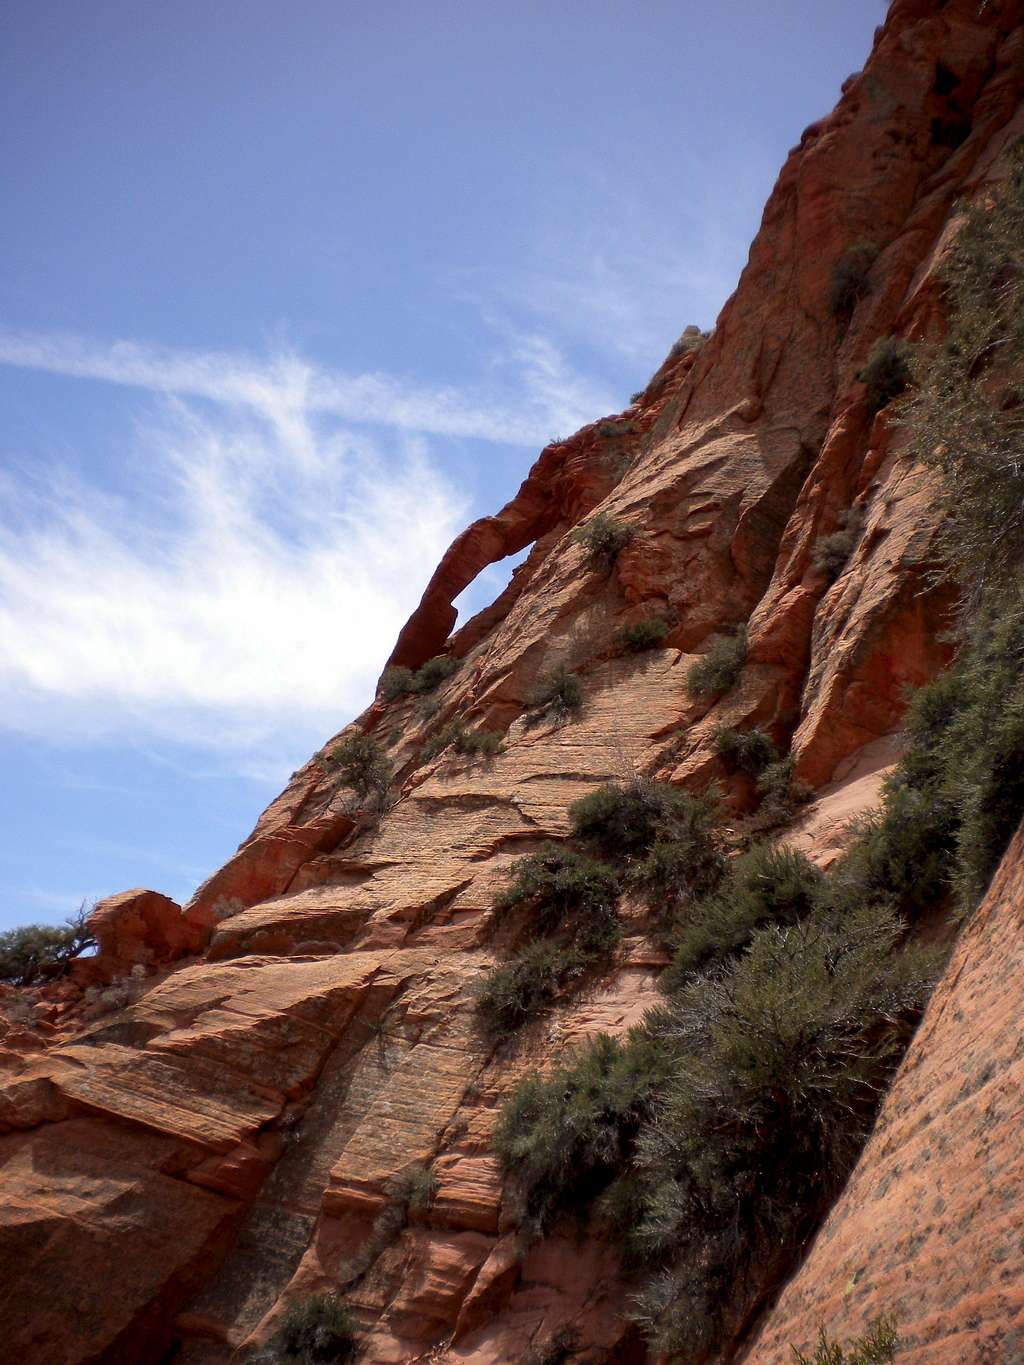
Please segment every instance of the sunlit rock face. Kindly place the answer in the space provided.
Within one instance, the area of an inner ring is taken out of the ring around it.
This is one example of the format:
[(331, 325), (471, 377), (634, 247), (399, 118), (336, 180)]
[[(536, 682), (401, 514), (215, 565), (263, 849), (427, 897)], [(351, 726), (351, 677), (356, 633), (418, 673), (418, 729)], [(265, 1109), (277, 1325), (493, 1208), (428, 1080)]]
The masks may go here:
[[(341, 1285), (361, 1318), (366, 1361), (511, 1362), (567, 1324), (592, 1360), (643, 1361), (615, 1248), (569, 1227), (521, 1256), (490, 1138), (502, 1100), (518, 1077), (591, 1032), (626, 1030), (653, 1001), (661, 957), (630, 921), (614, 972), (498, 1053), (478, 1032), (472, 986), (494, 960), (488, 913), (511, 860), (566, 832), (568, 804), (600, 783), (641, 771), (694, 787), (719, 778), (735, 813), (750, 796), (722, 771), (710, 737), (719, 724), (760, 724), (795, 755), (798, 775), (819, 794), (787, 837), (825, 865), (837, 855), (846, 821), (873, 803), (897, 754), (906, 687), (931, 677), (946, 661), (948, 602), (934, 585), (935, 490), (884, 411), (872, 417), (856, 374), (877, 337), (931, 335), (942, 318), (936, 269), (950, 238), (955, 199), (982, 190), (1024, 128), (1024, 5), (1018, 0), (896, 0), (863, 71), (848, 80), (836, 111), (805, 131), (784, 165), (740, 281), (708, 340), (689, 332), (632, 407), (544, 450), (514, 500), (455, 540), (402, 633), (391, 662), (414, 669), (442, 650), (461, 661), (426, 717), (418, 698), (379, 699), (355, 725), (385, 743), (396, 771), (393, 805), (378, 820), (339, 786), (327, 751), (303, 766), (236, 854), (182, 911), (163, 898), (108, 901), (100, 926), (111, 1007), (55, 986), (29, 1029), (10, 990), (0, 995), (0, 1248), (5, 1350), (28, 1365), (163, 1361), (211, 1365), (266, 1337), (288, 1298)], [(754, 1361), (783, 1361), (824, 1322), (853, 1334), (878, 1311), (894, 1311), (918, 1361), (1017, 1360), (1024, 1263), (1016, 1190), (1022, 1153), (1013, 1096), (1019, 1089), (1021, 844), (1008, 852), (984, 909), (959, 945), (852, 1180), (796, 1276), (744, 1344)], [(688, 695), (683, 675), (717, 630), (748, 621), (748, 658), (738, 684), (713, 707)], [(488, 564), (533, 545), (499, 600), (451, 637), (454, 598)], [(560, 663), (579, 673), (585, 702), (575, 721), (526, 723), (537, 679)], [(879, 248), (866, 293), (845, 320), (829, 308), (832, 264), (866, 238)], [(455, 717), (471, 728), (507, 731), (503, 751), (483, 761), (446, 750), (424, 762), (425, 737)], [(612, 567), (594, 562), (572, 531), (601, 511), (635, 530)], [(438, 1184), (431, 1204), (393, 1218), (395, 1177), (430, 1163)], [(836, 577), (819, 568), (814, 546), (856, 508), (858, 530)], [(618, 630), (654, 616), (669, 624), (662, 646), (633, 656), (616, 645)]]

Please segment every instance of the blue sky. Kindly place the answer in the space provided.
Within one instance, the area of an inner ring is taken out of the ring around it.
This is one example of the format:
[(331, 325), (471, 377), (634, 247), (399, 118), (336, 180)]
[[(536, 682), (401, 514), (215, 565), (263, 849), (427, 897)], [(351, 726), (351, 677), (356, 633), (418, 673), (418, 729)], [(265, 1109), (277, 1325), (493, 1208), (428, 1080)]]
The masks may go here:
[[(364, 706), (396, 634), (453, 534), (512, 495), (544, 442), (625, 405), (687, 323), (710, 325), (735, 282), (784, 155), (866, 58), (882, 0), (673, 3), (408, 3), (371, 6), (313, 0), (182, 0), (173, 6), (127, 0), (9, 0), (0, 23), (0, 175), (5, 188), (0, 285), (0, 816), (0, 925), (62, 918), (82, 901), (141, 884), (183, 899), (230, 854), (295, 767)], [(465, 596), (468, 611), (492, 599), (508, 575), (505, 565), (485, 573)]]

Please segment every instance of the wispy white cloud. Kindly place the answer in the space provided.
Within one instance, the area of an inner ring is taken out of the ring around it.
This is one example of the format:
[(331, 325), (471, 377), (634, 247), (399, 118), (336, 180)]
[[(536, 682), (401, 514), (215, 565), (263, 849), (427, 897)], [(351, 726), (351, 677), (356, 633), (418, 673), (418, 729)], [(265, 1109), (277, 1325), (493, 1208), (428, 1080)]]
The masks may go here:
[(122, 451), (115, 490), (56, 463), (0, 474), (5, 511), (0, 518), (0, 725), (23, 732), (83, 741), (119, 739), (142, 746), (169, 741), (209, 755), (214, 773), (227, 754), (234, 769), (261, 781), (278, 779), (296, 759), (295, 735), (328, 734), (365, 705), (380, 667), (446, 546), (471, 515), (467, 500), (444, 472), (430, 441), (452, 435), (539, 445), (605, 410), (608, 396), (573, 372), (554, 342), (523, 330), (504, 330), (486, 387), (474, 393), (417, 387), (387, 375), (343, 376), (283, 349), (264, 359), (0, 329), (0, 363), (147, 390), (131, 453)]
[(156, 393), (206, 399), (247, 408), (272, 423), (297, 454), (310, 446), (309, 420), (315, 416), (424, 434), (473, 438), (531, 446), (542, 444), (554, 428), (577, 427), (591, 418), (608, 396), (576, 377), (552, 341), (516, 332), (494, 356), (495, 380), (488, 388), (429, 387), (383, 373), (344, 374), (328, 370), (290, 351), (280, 350), (266, 359), (238, 353), (189, 351), (124, 340), (105, 342), (66, 333), (34, 333), (0, 327), (0, 364), (142, 388)]
[(130, 485), (113, 495), (52, 468), (7, 480), (19, 517), (0, 524), (0, 710), (5, 726), (46, 736), (59, 727), (64, 739), (168, 739), (247, 755), (261, 772), (280, 732), (318, 720), (327, 735), (368, 701), (376, 674), (444, 548), (467, 517), (464, 500), (435, 467), (421, 439), (403, 435), (391, 444), (324, 423), (297, 408), (291, 425), (245, 408), (205, 409), (171, 398), (137, 432), (138, 462)]

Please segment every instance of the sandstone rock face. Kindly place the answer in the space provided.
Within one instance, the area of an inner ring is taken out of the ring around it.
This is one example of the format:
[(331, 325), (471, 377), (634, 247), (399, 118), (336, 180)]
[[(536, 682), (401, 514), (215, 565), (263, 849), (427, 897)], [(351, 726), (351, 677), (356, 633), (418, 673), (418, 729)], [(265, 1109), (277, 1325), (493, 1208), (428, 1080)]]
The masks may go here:
[(178, 904), (157, 892), (137, 889), (106, 898), (96, 903), (88, 919), (88, 927), (97, 942), (97, 955), (82, 962), (100, 968), (107, 974), (112, 975), (129, 970), (132, 966), (169, 962), (198, 951), (204, 942), (204, 936), (195, 923), (185, 918)]
[[(265, 1337), (290, 1297), (340, 1286), (360, 1314), (366, 1361), (510, 1362), (567, 1326), (592, 1360), (643, 1361), (613, 1246), (554, 1235), (521, 1256), (490, 1143), (501, 1102), (517, 1078), (592, 1032), (625, 1030), (653, 1000), (661, 959), (630, 919), (615, 967), (582, 996), (497, 1052), (476, 1029), (472, 985), (494, 960), (488, 913), (512, 860), (567, 832), (567, 805), (600, 783), (644, 771), (686, 785), (724, 776), (710, 739), (718, 724), (762, 724), (818, 794), (787, 837), (826, 864), (837, 855), (848, 818), (871, 805), (898, 751), (906, 685), (929, 678), (947, 659), (945, 598), (929, 585), (937, 516), (930, 478), (908, 460), (886, 411), (871, 417), (855, 374), (881, 334), (924, 335), (940, 324), (936, 268), (953, 228), (954, 202), (999, 175), (1007, 149), (1024, 131), (1024, 0), (895, 0), (864, 71), (848, 80), (835, 113), (806, 130), (784, 166), (737, 290), (705, 345), (692, 334), (661, 367), (636, 405), (544, 450), (515, 499), (456, 539), (399, 640), (391, 662), (416, 667), (441, 650), (461, 662), (428, 717), (414, 699), (377, 700), (356, 724), (385, 743), (396, 774), (390, 806), (379, 819), (357, 810), (330, 770), (334, 739), (296, 775), (240, 849), (178, 916), (171, 901), (112, 898), (99, 911), (102, 956), (129, 963), (165, 935), (136, 1000), (92, 1018), (34, 995), (0, 1040), (0, 1293), (8, 1354), (36, 1365), (124, 1362), (222, 1365)], [(1013, 1186), (1012, 1025), (1020, 1006), (1011, 925), (1023, 851), (1015, 845), (982, 916), (964, 939), (846, 1196), (752, 1349), (764, 1361), (810, 1341), (826, 1311), (852, 1332), (879, 1306), (899, 1312), (924, 1360), (1011, 1359), (1024, 1266), (1007, 1228), (1017, 1208), (988, 1192)], [(718, 630), (747, 621), (748, 657), (738, 684), (713, 707), (687, 693), (685, 671)], [(533, 545), (502, 596), (452, 636), (454, 597), (489, 563)], [(829, 312), (831, 264), (865, 237), (881, 249), (849, 322)], [(566, 723), (527, 717), (538, 678), (559, 663), (579, 673), (583, 712)], [(455, 718), (469, 728), (507, 731), (501, 753), (477, 760), (448, 749), (426, 761), (424, 740)], [(635, 529), (612, 569), (593, 562), (571, 532), (599, 510)], [(814, 547), (855, 506), (862, 519), (847, 562), (833, 582), (815, 566)], [(616, 632), (655, 615), (670, 625), (662, 648), (623, 654)], [(438, 1186), (429, 1208), (406, 1207), (400, 1181), (429, 1163)], [(965, 1224), (982, 1198), (993, 1234), (981, 1243)], [(967, 1060), (992, 1074), (953, 1078)], [(926, 1294), (906, 1272), (936, 1277)]]

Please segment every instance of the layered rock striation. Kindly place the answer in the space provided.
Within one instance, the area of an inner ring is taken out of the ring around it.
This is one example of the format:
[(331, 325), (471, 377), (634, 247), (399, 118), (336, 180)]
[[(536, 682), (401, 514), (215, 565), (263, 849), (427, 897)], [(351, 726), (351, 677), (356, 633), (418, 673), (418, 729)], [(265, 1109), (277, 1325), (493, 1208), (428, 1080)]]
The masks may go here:
[[(722, 769), (712, 739), (718, 725), (761, 725), (816, 795), (790, 837), (825, 864), (836, 855), (845, 821), (872, 804), (897, 753), (906, 692), (947, 662), (948, 594), (933, 581), (938, 514), (932, 476), (909, 459), (887, 411), (873, 412), (857, 375), (880, 336), (926, 337), (942, 325), (937, 267), (955, 228), (957, 198), (983, 193), (1024, 131), (1024, 3), (1016, 0), (895, 0), (863, 71), (847, 79), (837, 110), (805, 131), (785, 163), (739, 283), (709, 338), (687, 333), (633, 405), (544, 450), (514, 500), (455, 540), (402, 633), (390, 662), (415, 669), (440, 652), (460, 663), (426, 709), (412, 696), (378, 700), (297, 773), (243, 845), (182, 911), (151, 892), (105, 902), (97, 924), (104, 984), (140, 968), (117, 1008), (84, 1008), (72, 991), (35, 1031), (11, 1020), (0, 1097), (0, 1292), (8, 1354), (38, 1365), (161, 1361), (221, 1365), (264, 1338), (290, 1298), (341, 1286), (360, 1317), (367, 1361), (510, 1362), (566, 1326), (593, 1360), (642, 1361), (614, 1247), (568, 1228), (522, 1253), (490, 1141), (500, 1103), (518, 1077), (595, 1030), (622, 1031), (652, 1003), (662, 959), (631, 916), (614, 967), (577, 999), (499, 1049), (480, 1033), (472, 987), (495, 960), (489, 912), (512, 860), (567, 832), (567, 806), (600, 783), (645, 773), (698, 789), (717, 777), (735, 815), (751, 795)], [(895, 1311), (920, 1361), (1016, 1360), (1024, 1245), (1012, 1232), (1020, 1145), (1014, 1138), (1020, 841), (953, 959), (852, 1180), (798, 1274), (745, 1347), (754, 1361), (782, 1360), (827, 1320), (855, 1332), (879, 1309)], [(360, 809), (338, 782), (331, 755), (356, 731), (383, 742), (396, 775), (384, 813)], [(685, 672), (719, 631), (746, 622), (747, 658), (737, 684), (714, 705), (687, 692)], [(484, 567), (532, 546), (501, 597), (453, 635), (455, 597)], [(584, 703), (577, 719), (530, 715), (538, 679), (560, 666), (579, 676)], [(837, 314), (830, 301), (833, 266), (865, 239), (878, 249), (853, 308)], [(447, 723), (506, 733), (501, 752), (481, 759), (448, 747), (425, 760), (424, 743)], [(595, 560), (573, 533), (600, 512), (634, 531), (612, 565)], [(655, 617), (668, 626), (659, 648), (625, 653), (618, 632)], [(814, 547), (845, 525), (852, 528), (847, 562), (826, 572)], [(402, 1192), (411, 1173), (429, 1166), (437, 1183), (432, 1202), (418, 1207)]]

